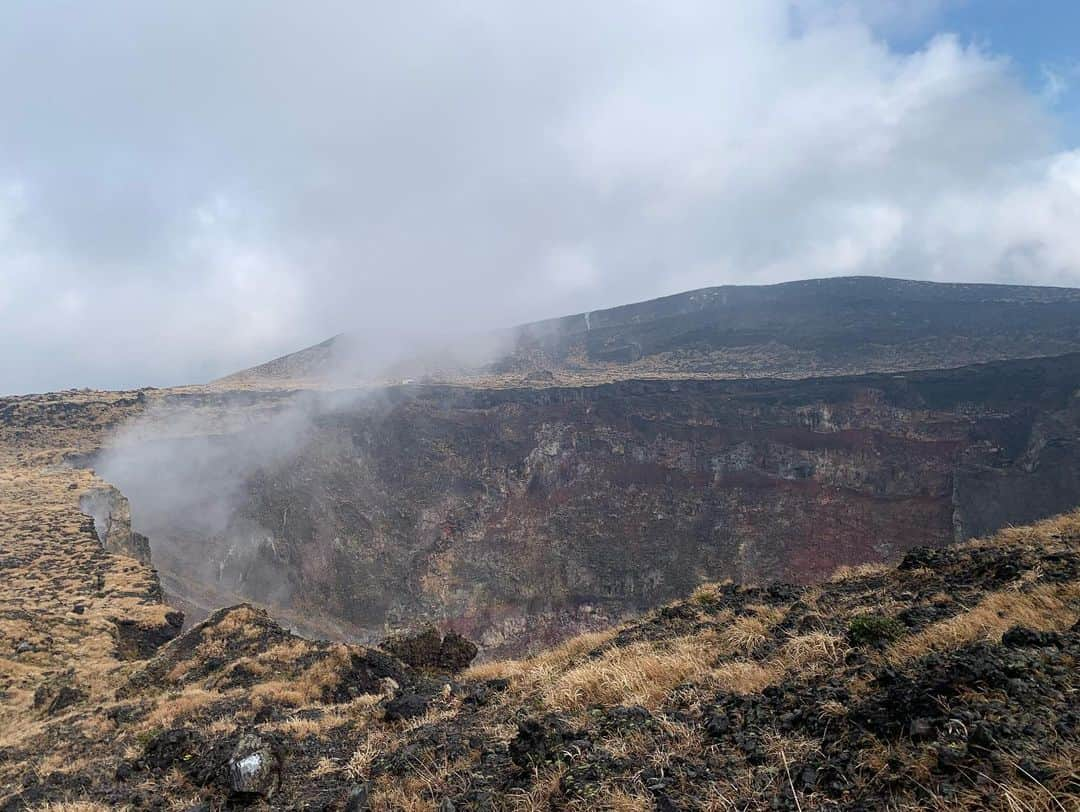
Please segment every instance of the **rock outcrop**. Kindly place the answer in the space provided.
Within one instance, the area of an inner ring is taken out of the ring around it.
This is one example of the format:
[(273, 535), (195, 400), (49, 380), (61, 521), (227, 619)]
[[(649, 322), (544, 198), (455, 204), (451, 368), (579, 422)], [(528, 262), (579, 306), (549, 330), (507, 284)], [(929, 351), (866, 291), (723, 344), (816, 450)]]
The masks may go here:
[(111, 485), (103, 485), (89, 490), (80, 497), (79, 504), (81, 510), (93, 518), (96, 532), (104, 548), (110, 552), (131, 557), (145, 564), (150, 564), (151, 554), (149, 542), (146, 536), (134, 531), (132, 527), (130, 503), (122, 493)]
[(378, 646), (393, 655), (405, 663), (414, 668), (454, 673), (464, 670), (478, 654), (476, 645), (459, 634), (451, 630), (444, 635), (433, 625), (419, 632), (397, 634), (381, 642)]

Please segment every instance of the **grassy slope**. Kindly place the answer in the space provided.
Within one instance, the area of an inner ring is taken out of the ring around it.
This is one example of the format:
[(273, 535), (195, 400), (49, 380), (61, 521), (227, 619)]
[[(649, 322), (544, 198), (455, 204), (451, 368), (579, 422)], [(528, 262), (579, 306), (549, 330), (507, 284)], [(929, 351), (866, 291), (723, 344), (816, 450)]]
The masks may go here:
[[(202, 798), (220, 803), (226, 796), (219, 760), (243, 732), (254, 731), (283, 748), (283, 782), (272, 806), (335, 807), (356, 785), (367, 788), (372, 809), (434, 810), (447, 797), (459, 808), (681, 809), (940, 808), (1073, 809), (1080, 801), (1080, 675), (1080, 512), (945, 551), (916, 550), (896, 569), (877, 567), (844, 572), (816, 587), (712, 585), (621, 628), (575, 639), (533, 659), (480, 664), (457, 679), (418, 674), (371, 650), (296, 639), (252, 607), (224, 610), (166, 647), (121, 684), (115, 699), (78, 703), (53, 717), (7, 730), (1, 739), (0, 786), (22, 789), (7, 804), (81, 799), (107, 809), (126, 804), (182, 809)], [(410, 720), (385, 721), (386, 703), (401, 694), (420, 696), (425, 712)], [(1042, 636), (1002, 635), (1016, 625), (1051, 634)], [(161, 742), (178, 737), (184, 739), (171, 755)]]

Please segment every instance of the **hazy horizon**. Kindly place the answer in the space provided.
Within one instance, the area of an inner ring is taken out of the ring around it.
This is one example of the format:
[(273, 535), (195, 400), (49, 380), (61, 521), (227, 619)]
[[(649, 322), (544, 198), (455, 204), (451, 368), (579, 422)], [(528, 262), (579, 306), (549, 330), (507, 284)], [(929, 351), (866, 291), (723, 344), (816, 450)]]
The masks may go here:
[(1037, 19), (1011, 0), (760, 0), (719, 4), (556, 4), (522, 9), (485, 1), (369, 7), (335, 1), (304, 8), (273, 2), (155, 7), (119, 0), (94, 7), (10, 4), (0, 9), (0, 87), (7, 109), (0, 140), (0, 394), (87, 387), (116, 389), (203, 382), (355, 330), (483, 331), (625, 304), (703, 287), (857, 275), (944, 281), (1080, 286), (1080, 66), (1065, 34), (1078, 14), (1067, 2), (1046, 3)]

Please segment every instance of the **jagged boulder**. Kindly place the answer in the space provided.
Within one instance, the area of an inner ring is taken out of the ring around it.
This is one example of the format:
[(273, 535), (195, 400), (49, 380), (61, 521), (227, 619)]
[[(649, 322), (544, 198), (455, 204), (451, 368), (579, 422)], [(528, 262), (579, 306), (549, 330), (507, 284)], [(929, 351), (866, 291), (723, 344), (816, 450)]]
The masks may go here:
[(132, 557), (147, 565), (151, 564), (151, 555), (148, 537), (132, 530), (130, 505), (128, 499), (112, 485), (90, 489), (80, 497), (79, 506), (83, 513), (93, 518), (96, 533), (103, 547), (111, 552)]
[(391, 700), (387, 703), (384, 717), (386, 721), (396, 721), (416, 718), (424, 714), (431, 705), (431, 699), (419, 693), (405, 693)]
[(276, 748), (259, 736), (249, 734), (241, 737), (233, 751), (228, 763), (229, 781), (230, 791), (237, 796), (271, 798), (280, 785), (281, 778), (282, 758)]
[(1060, 647), (1062, 644), (1061, 635), (1051, 631), (1042, 632), (1018, 625), (1006, 631), (1002, 636), (1002, 644), (1009, 647), (1018, 648), (1056, 646)]
[(514, 764), (522, 768), (532, 768), (564, 758), (569, 744), (580, 737), (580, 733), (571, 729), (562, 718), (553, 713), (540, 718), (529, 718), (519, 722), (517, 736), (509, 743), (509, 755)]
[(419, 669), (440, 671), (454, 673), (462, 670), (468, 666), (478, 653), (476, 645), (459, 634), (451, 630), (444, 637), (435, 626), (430, 626), (417, 633), (406, 633), (392, 636), (380, 643), (379, 647), (408, 665)]

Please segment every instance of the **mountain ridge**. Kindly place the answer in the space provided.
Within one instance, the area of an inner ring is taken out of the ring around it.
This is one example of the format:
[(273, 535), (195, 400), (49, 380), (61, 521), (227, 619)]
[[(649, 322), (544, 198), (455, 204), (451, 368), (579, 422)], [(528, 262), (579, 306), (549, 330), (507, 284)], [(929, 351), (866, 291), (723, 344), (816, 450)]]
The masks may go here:
[(383, 383), (417, 379), (503, 386), (522, 382), (540, 387), (556, 380), (571, 383), (638, 377), (805, 377), (878, 371), (951, 367), (996, 360), (1053, 355), (1080, 349), (1080, 289), (993, 284), (949, 283), (857, 276), (754, 285), (713, 286), (632, 303), (533, 322), (492, 332), (485, 350), (476, 351), (477, 337), (460, 340), (472, 346), (472, 360), (456, 358), (453, 340), (394, 357), (382, 367), (368, 367), (358, 376), (349, 361), (367, 354), (374, 343), (347, 332), (216, 381), (217, 385), (271, 385), (366, 381)]

